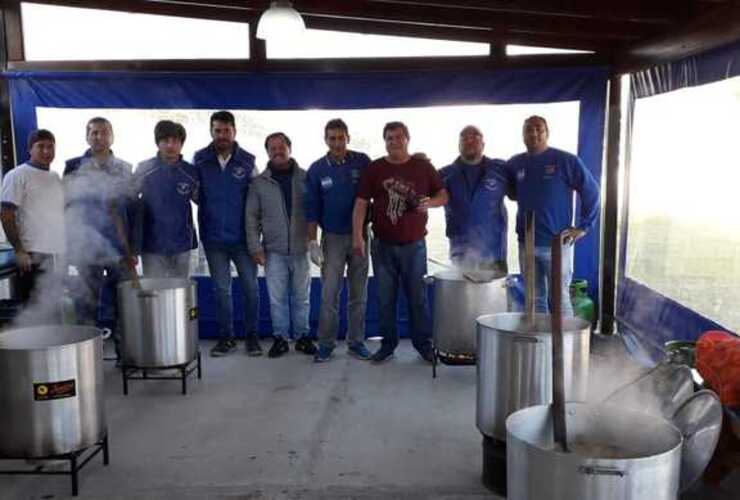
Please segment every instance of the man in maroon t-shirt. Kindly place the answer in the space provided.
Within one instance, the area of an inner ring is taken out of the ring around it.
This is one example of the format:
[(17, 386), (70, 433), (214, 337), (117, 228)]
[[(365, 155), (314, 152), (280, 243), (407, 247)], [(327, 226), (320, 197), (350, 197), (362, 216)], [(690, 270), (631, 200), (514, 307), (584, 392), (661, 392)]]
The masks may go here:
[(431, 362), (433, 358), (431, 339), (431, 323), (423, 279), (427, 271), (426, 238), (427, 209), (446, 205), (448, 196), (439, 174), (429, 161), (410, 156), (408, 150), (409, 134), (407, 126), (400, 122), (390, 122), (384, 126), (383, 135), (388, 155), (370, 164), (362, 175), (353, 212), (353, 245), (355, 252), (365, 255), (364, 223), (369, 203), (373, 201), (372, 224), (374, 236), (371, 252), (379, 299), (379, 331), (382, 337), (381, 348), (370, 357), (373, 362), (379, 363), (390, 359), (399, 341), (396, 320), (396, 305), (399, 282), (407, 297), (410, 321), (410, 335), (413, 345), (425, 361)]

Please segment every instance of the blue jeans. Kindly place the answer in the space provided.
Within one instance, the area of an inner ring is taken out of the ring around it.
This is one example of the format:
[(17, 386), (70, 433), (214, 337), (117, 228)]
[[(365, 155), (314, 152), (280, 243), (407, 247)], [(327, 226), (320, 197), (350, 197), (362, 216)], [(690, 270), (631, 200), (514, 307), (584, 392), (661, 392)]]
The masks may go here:
[(204, 246), (210, 273), (213, 283), (217, 309), (217, 317), (220, 339), (234, 339), (233, 322), (232, 280), (230, 264), (233, 260), (236, 267), (243, 294), (244, 327), (245, 337), (258, 336), (258, 323), (259, 297), (256, 265), (251, 258), (245, 246)]
[(431, 348), (431, 322), (424, 280), (427, 270), (427, 257), (425, 240), (402, 245), (388, 244), (376, 239), (372, 243), (372, 258), (379, 299), (379, 333), (382, 337), (382, 348), (395, 349), (399, 341), (397, 326), (397, 297), (399, 286), (403, 287), (407, 300), (410, 323), (409, 331), (413, 346), (419, 351)]
[[(551, 248), (538, 246), (535, 249), (535, 304), (536, 312), (543, 313), (549, 313), (549, 292), (551, 285)], [(561, 312), (563, 316), (573, 316), (573, 310), (570, 298), (569, 290), (573, 272), (573, 245), (564, 245), (562, 251), (562, 282), (560, 285), (562, 288), (562, 296)], [(525, 254), (524, 245), (520, 243), (519, 248), (519, 259), (522, 276), (525, 276)]]
[(321, 268), (322, 288), (322, 295), (318, 331), (319, 342), (323, 347), (334, 348), (339, 327), (339, 299), (343, 283), (346, 267), (347, 273), (348, 304), (348, 327), (346, 336), (348, 344), (365, 342), (365, 321), (368, 273), (368, 264), (367, 253), (364, 258), (354, 254), (352, 246), (352, 235), (322, 232), (322, 250), (324, 261)]
[(309, 334), (309, 305), (310, 273), (308, 253), (296, 255), (285, 255), (269, 252), (266, 256), (265, 276), (266, 278), (270, 303), (270, 312), (274, 337), (289, 340), (292, 320), (293, 332), (296, 340)]

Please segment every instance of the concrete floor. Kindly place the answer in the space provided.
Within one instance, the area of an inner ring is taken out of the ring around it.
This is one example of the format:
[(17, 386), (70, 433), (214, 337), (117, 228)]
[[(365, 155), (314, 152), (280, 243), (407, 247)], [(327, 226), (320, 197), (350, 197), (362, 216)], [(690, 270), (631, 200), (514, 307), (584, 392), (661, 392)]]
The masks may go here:
[[(206, 355), (213, 342), (203, 341), (203, 380), (190, 379), (188, 396), (181, 396), (179, 381), (131, 381), (129, 396), (122, 396), (120, 372), (108, 361), (105, 365), (111, 465), (104, 468), (98, 456), (81, 472), (79, 499), (189, 499), (412, 500), (457, 500), (498, 498), (481, 485), (482, 438), (475, 425), (476, 375), (474, 367), (439, 366), (437, 379), (432, 379), (431, 366), (422, 362), (408, 342), (403, 340), (394, 359), (378, 367), (347, 356), (342, 342), (332, 362), (316, 365), (310, 357), (292, 351), (282, 359), (248, 358), (242, 351), (218, 360)], [(627, 360), (619, 338), (593, 338), (592, 370), (590, 388), (591, 395), (600, 400), (624, 380), (637, 377), (643, 369)], [(68, 477), (0, 476), (0, 499), (68, 499), (71, 487)], [(681, 500), (734, 500), (740, 488), (740, 471), (736, 470), (725, 482), (710, 488), (697, 483)], [(263, 340), (265, 351), (271, 343)]]
[[(342, 342), (332, 362), (316, 365), (310, 357), (292, 351), (282, 359), (250, 358), (240, 352), (219, 360), (203, 355), (203, 380), (191, 379), (188, 396), (180, 395), (179, 381), (131, 381), (129, 395), (122, 396), (120, 372), (106, 361), (107, 417), (110, 439), (111, 465), (104, 468), (98, 456), (81, 472), (79, 499), (184, 499), (209, 498), (266, 499), (463, 499), (496, 498), (481, 485), (481, 436), (475, 425), (475, 367), (439, 367), (438, 378), (433, 380), (431, 366), (421, 360), (407, 341), (403, 341), (394, 359), (378, 367), (347, 356)], [(0, 476), (0, 499), (41, 499), (64, 498), (70, 495), (69, 477)], [(213, 342), (203, 341), (201, 348), (206, 355)]]

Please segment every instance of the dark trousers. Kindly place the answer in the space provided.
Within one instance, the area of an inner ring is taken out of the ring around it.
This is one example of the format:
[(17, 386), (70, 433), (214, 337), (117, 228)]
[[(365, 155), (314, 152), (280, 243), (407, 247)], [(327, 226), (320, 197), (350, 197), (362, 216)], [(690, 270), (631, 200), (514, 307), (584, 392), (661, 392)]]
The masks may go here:
[(15, 279), (15, 294), (24, 306), (28, 304), (31, 299), (37, 297), (36, 288), (43, 275), (53, 270), (53, 254), (33, 253), (31, 256), (33, 262), (32, 269), (23, 273), (19, 272)]

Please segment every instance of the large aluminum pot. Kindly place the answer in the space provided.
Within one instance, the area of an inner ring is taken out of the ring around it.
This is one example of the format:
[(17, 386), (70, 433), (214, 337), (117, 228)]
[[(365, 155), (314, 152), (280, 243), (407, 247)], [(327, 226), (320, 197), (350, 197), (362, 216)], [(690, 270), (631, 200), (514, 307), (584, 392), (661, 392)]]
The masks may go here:
[[(531, 406), (552, 403), (552, 350), (551, 317), (547, 314), (536, 314), (534, 327), (527, 324), (525, 315), (521, 313), (502, 313), (483, 316), (477, 319), (478, 349), (477, 374), (477, 426), (484, 435), (503, 441), (506, 437), (506, 418), (515, 411)], [(565, 361), (565, 391), (566, 401), (585, 401), (587, 397), (589, 361), (590, 326), (587, 321), (574, 317), (564, 317), (563, 322), (563, 345)]]
[(47, 457), (82, 450), (100, 441), (106, 433), (102, 360), (103, 356), (103, 345), (99, 330), (93, 327), (50, 325), (0, 331), (0, 456), (19, 458)]
[(138, 288), (131, 280), (119, 284), (118, 293), (124, 365), (145, 368), (158, 368), (178, 366), (189, 363), (196, 358), (198, 346), (198, 316), (196, 283), (188, 279), (140, 279)]
[(465, 277), (461, 271), (453, 270), (446, 270), (435, 273), (432, 278), (434, 285), (434, 304), (433, 331), (435, 348), (444, 355), (475, 357), (477, 352), (476, 343), (476, 319), (481, 315), (507, 311), (507, 292), (505, 274), (499, 278), (484, 282), (475, 282)]
[(507, 420), (507, 471), (508, 499), (513, 500), (566, 500), (579, 499), (602, 500), (674, 500), (678, 497), (681, 462), (682, 435), (675, 427), (663, 418), (610, 405), (594, 406), (581, 403), (566, 403), (569, 453), (564, 453), (553, 441), (551, 406), (543, 405), (523, 409), (511, 415)]

